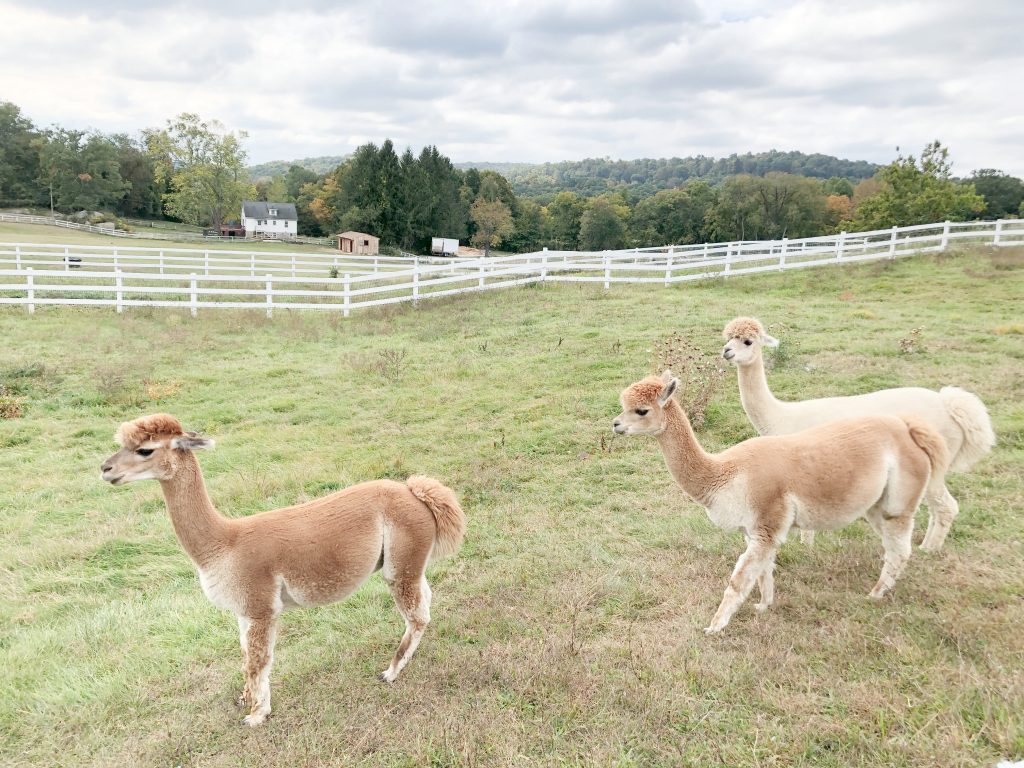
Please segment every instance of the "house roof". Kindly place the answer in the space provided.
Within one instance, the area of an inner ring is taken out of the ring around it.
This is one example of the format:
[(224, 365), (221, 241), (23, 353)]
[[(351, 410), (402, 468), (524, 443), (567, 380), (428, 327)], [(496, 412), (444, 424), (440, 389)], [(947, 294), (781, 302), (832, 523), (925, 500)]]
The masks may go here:
[[(243, 217), (261, 219), (274, 218), (284, 220), (297, 220), (297, 214), (295, 205), (291, 203), (279, 203), (256, 201), (242, 201)], [(276, 208), (277, 214), (273, 217), (269, 212), (270, 208)]]
[(380, 240), (375, 236), (365, 233), (353, 231), (347, 231), (339, 234), (338, 237), (341, 238), (351, 239), (360, 238), (372, 238), (376, 240)]

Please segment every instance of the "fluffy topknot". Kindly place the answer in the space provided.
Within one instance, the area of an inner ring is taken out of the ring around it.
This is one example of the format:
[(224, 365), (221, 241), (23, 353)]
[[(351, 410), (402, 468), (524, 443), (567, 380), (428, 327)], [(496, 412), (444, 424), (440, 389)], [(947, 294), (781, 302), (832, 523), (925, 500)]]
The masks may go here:
[(179, 436), (184, 434), (181, 424), (176, 418), (167, 414), (155, 414), (146, 416), (121, 424), (115, 436), (115, 440), (123, 447), (133, 449), (152, 439), (160, 437)]
[(658, 375), (651, 375), (631, 385), (624, 390), (621, 397), (622, 402), (627, 409), (641, 405), (655, 403), (665, 386), (665, 382)]
[(758, 340), (762, 339), (766, 334), (764, 327), (758, 319), (747, 317), (738, 317), (729, 322), (726, 326), (723, 332), (723, 336), (727, 340), (734, 338)]

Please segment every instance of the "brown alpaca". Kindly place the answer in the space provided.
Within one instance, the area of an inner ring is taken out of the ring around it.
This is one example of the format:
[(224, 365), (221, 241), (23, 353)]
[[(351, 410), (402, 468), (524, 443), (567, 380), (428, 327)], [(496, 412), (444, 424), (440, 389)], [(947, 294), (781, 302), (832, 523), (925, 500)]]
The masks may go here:
[(239, 705), (252, 707), (243, 722), (251, 727), (262, 723), (271, 711), (270, 676), (278, 615), (285, 609), (335, 603), (352, 593), (374, 572), (380, 569), (407, 626), (391, 664), (380, 677), (392, 683), (415, 652), (430, 618), (431, 591), (424, 574), (428, 560), (457, 552), (465, 530), (465, 517), (453, 492), (436, 480), (416, 475), (403, 483), (384, 480), (363, 483), (303, 504), (236, 519), (221, 517), (209, 499), (194, 450), (213, 447), (213, 441), (185, 431), (174, 417), (159, 413), (122, 424), (115, 438), (123, 448), (102, 464), (102, 478), (116, 486), (135, 480), (156, 479), (160, 482), (175, 533), (197, 569), (203, 592), (216, 607), (235, 612), (238, 620), (245, 682)]
[[(740, 317), (729, 322), (723, 332), (726, 341), (722, 356), (736, 365), (742, 404), (752, 424), (760, 435), (785, 435), (839, 419), (885, 414), (895, 415), (912, 414), (926, 422), (942, 435), (949, 450), (951, 471), (965, 471), (992, 449), (996, 440), (986, 408), (978, 396), (957, 387), (948, 386), (936, 391), (919, 387), (898, 387), (858, 395), (795, 401), (778, 401), (768, 388), (762, 353), (762, 346), (778, 346), (779, 342), (767, 334), (761, 323), (754, 318)], [(929, 509), (929, 525), (920, 547), (927, 551), (936, 551), (941, 548), (959, 509), (958, 503), (945, 486), (932, 484), (925, 499)], [(808, 544), (813, 543), (813, 531), (801, 531), (801, 539)]]
[(949, 454), (940, 434), (915, 417), (876, 416), (835, 422), (787, 436), (753, 438), (714, 455), (706, 453), (698, 443), (683, 409), (671, 398), (679, 382), (666, 370), (662, 376), (650, 376), (626, 388), (621, 395), (622, 412), (613, 425), (617, 434), (657, 436), (670, 472), (686, 493), (705, 508), (710, 519), (721, 528), (742, 530), (748, 546), (736, 565), (719, 607), (705, 633), (721, 632), (757, 582), (761, 596), (758, 610), (767, 610), (774, 598), (773, 570), (776, 554), (792, 526), (805, 530), (838, 529), (863, 516), (882, 539), (885, 555), (881, 576), (869, 595), (879, 599), (894, 586), (910, 555), (914, 513), (929, 485), (942, 485)]

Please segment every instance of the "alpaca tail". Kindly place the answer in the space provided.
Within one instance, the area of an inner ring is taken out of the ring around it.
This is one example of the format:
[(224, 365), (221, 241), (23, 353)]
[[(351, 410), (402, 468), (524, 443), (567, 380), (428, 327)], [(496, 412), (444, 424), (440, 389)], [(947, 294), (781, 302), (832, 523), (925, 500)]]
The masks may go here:
[(964, 471), (968, 469), (983, 456), (992, 450), (996, 442), (996, 438), (989, 415), (982, 401), (974, 394), (957, 387), (943, 387), (939, 393), (947, 412), (964, 433), (964, 441), (959, 451), (952, 457), (951, 470)]
[(950, 461), (949, 449), (945, 440), (940, 433), (919, 417), (904, 414), (899, 417), (906, 423), (911, 439), (927, 456), (930, 464), (932, 480), (942, 481)]
[(435, 518), (436, 530), (435, 540), (431, 556), (432, 560), (452, 555), (460, 548), (465, 533), (466, 525), (465, 515), (453, 491), (435, 479), (424, 476), (410, 476), (405, 483), (413, 495), (427, 506)]

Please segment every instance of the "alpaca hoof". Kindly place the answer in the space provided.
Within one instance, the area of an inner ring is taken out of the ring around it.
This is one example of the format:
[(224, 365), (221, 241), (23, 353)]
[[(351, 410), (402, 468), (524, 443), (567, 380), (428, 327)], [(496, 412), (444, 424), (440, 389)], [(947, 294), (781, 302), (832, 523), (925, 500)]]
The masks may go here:
[(393, 683), (397, 676), (398, 675), (390, 675), (390, 670), (386, 670), (378, 675), (380, 680), (386, 683)]
[(759, 613), (763, 613), (767, 611), (770, 607), (771, 603), (757, 603), (754, 607)]
[(265, 722), (268, 713), (264, 712), (259, 712), (257, 713), (251, 713), (242, 719), (242, 724), (247, 726), (253, 728)]
[(717, 634), (721, 632), (722, 628), (720, 627), (709, 626), (703, 629), (705, 635), (710, 635)]
[(886, 593), (886, 589), (880, 589), (877, 587), (868, 592), (867, 598), (873, 600), (880, 600), (884, 598)]
[(919, 549), (924, 552), (933, 553), (939, 551), (940, 546), (932, 544), (928, 542), (923, 542), (919, 545)]

